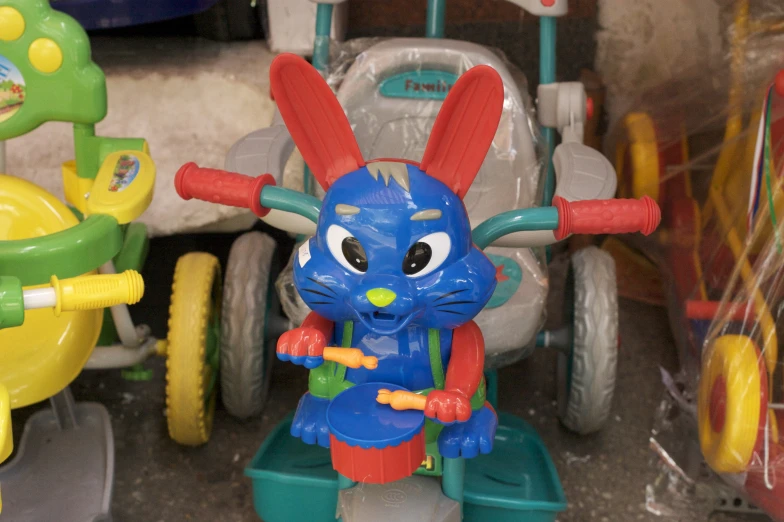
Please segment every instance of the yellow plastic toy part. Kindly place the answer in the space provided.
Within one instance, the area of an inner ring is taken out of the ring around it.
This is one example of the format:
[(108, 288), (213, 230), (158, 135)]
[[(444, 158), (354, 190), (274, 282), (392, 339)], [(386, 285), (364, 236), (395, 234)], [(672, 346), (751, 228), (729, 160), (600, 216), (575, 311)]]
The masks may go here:
[(650, 116), (644, 113), (631, 113), (624, 118), (624, 127), (627, 133), (628, 143), (618, 148), (616, 155), (616, 169), (619, 176), (624, 172), (626, 167), (624, 163), (627, 159), (627, 151), (630, 164), (627, 169), (632, 179), (620, 179), (619, 184), (623, 197), (629, 197), (640, 198), (646, 194), (656, 201), (659, 202), (659, 173), (660, 169), (657, 140), (654, 126)]
[[(64, 312), (57, 318), (50, 309), (26, 310), (25, 323), (21, 327), (0, 330), (0, 382), (7, 389), (12, 410), (47, 399), (67, 386), (81, 371), (93, 350), (101, 328), (103, 312), (99, 310)], [(0, 174), (0, 241), (33, 238), (53, 234), (77, 225), (78, 221), (72, 211), (56, 198), (41, 188), (26, 180)]]
[(194, 446), (206, 443), (210, 436), (215, 405), (219, 355), (219, 336), (221, 289), (220, 269), (218, 260), (213, 255), (202, 253), (190, 253), (181, 257), (176, 264), (171, 299), (167, 351), (167, 373), (166, 398), (168, 427), (171, 438), (180, 444)]
[[(11, 426), (10, 409), (10, 400), (7, 390), (0, 383), (0, 463), (4, 462), (11, 455), (13, 448), (13, 442)], [(0, 495), (0, 513), (2, 513), (2, 498)]]
[(751, 338), (740, 335), (724, 335), (715, 340), (704, 355), (698, 398), (698, 426), (701, 449), (706, 461), (713, 470), (719, 473), (740, 473), (747, 470), (759, 434), (761, 406), (761, 382), (759, 352)]
[(92, 186), (86, 205), (86, 214), (105, 214), (113, 216), (121, 224), (129, 223), (139, 217), (147, 208), (152, 201), (156, 172), (154, 163), (148, 154), (138, 151), (120, 151), (109, 154), (105, 159)]
[(11, 426), (10, 407), (10, 400), (8, 392), (6, 388), (0, 384), (0, 463), (4, 462), (11, 454), (13, 449), (13, 442)]
[(21, 13), (15, 8), (8, 6), (0, 7), (0, 40), (7, 42), (14, 41), (21, 37), (25, 30), (25, 20)]
[(87, 214), (87, 197), (90, 193), (94, 182), (91, 178), (78, 177), (76, 163), (73, 159), (62, 164), (61, 167), (65, 198), (68, 203), (83, 214)]
[(57, 303), (55, 307), (55, 315), (59, 316), (62, 312), (107, 308), (121, 304), (127, 304), (132, 305), (138, 303), (144, 293), (144, 282), (140, 274), (134, 270), (128, 270), (119, 274), (89, 275), (60, 280), (54, 275), (51, 279), (51, 285), (54, 289), (57, 299)]
[(28, 57), (34, 68), (45, 74), (50, 74), (59, 70), (63, 63), (63, 52), (59, 45), (53, 40), (49, 38), (38, 38), (30, 44), (28, 52)]

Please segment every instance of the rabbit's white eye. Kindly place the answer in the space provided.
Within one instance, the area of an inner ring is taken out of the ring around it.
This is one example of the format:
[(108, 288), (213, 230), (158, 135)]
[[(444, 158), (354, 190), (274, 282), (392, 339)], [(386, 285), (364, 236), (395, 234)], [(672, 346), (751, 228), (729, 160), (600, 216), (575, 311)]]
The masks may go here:
[(349, 231), (338, 225), (331, 225), (328, 230), (326, 237), (328, 248), (335, 259), (345, 268), (354, 273), (360, 274), (366, 272), (368, 268), (368, 260), (364, 249), (358, 239), (352, 235)]
[(437, 232), (428, 235), (422, 238), (416, 243), (410, 247), (404, 258), (402, 268), (403, 273), (410, 277), (420, 277), (430, 273), (438, 268), (446, 259), (450, 251), (451, 245), (451, 241), (448, 235), (444, 232)]

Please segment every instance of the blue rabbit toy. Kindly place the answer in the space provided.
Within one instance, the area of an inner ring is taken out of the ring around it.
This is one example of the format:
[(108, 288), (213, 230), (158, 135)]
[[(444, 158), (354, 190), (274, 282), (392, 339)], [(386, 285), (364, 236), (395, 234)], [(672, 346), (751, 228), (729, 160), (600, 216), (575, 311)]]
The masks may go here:
[[(328, 447), (330, 441), (325, 412), (331, 398), (351, 385), (373, 382), (392, 383), (427, 395), (425, 416), (446, 426), (437, 437), (441, 456), (470, 458), (491, 451), (497, 424), (496, 414), (486, 402), (483, 378), (484, 346), (482, 334), (472, 319), (481, 311), (495, 290), (496, 267), (472, 242), (470, 224), (462, 199), (479, 170), (493, 138), (502, 111), (503, 85), (498, 73), (486, 66), (477, 67), (464, 74), (451, 90), (438, 117), (421, 165), (402, 160), (365, 161), (339, 104), (325, 83), (305, 61), (289, 55), (276, 58), (271, 70), (271, 86), (282, 116), (318, 182), (326, 189), (316, 235), (301, 246), (297, 254), (294, 273), (296, 288), (312, 311), (301, 326), (282, 335), (277, 343), (277, 358), (311, 368), (309, 391), (301, 399), (290, 431), (307, 443)], [(376, 369), (348, 368), (323, 360), (323, 349), (334, 345), (357, 348), (378, 360)], [(313, 88), (306, 99), (290, 84), (301, 74)], [(318, 119), (303, 105), (304, 101), (328, 114)]]
[[(342, 107), (320, 74), (301, 58), (283, 54), (274, 59), (270, 70), (271, 88), (283, 120), (315, 178), (327, 192), (324, 201), (276, 186), (272, 175), (253, 177), (185, 164), (176, 175), (175, 186), (181, 196), (249, 208), (261, 218), (273, 209), (297, 213), (317, 223), (317, 233), (296, 252), (294, 279), (298, 291), (312, 311), (301, 326), (282, 334), (277, 343), (277, 358), (310, 368), (309, 390), (300, 400), (290, 432), (309, 444), (332, 445), (327, 410), (332, 400), (352, 386), (382, 383), (399, 389), (425, 413), (425, 442), (436, 442), (440, 456), (470, 458), (492, 451), (498, 420), (495, 412), (485, 399), (483, 334), (472, 320), (490, 300), (496, 285), (496, 268), (481, 250), (502, 236), (524, 230), (553, 230), (558, 241), (573, 233), (653, 233), (661, 218), (654, 200), (590, 200), (570, 202), (556, 196), (551, 207), (520, 209), (500, 214), (472, 229), (462, 201), (481, 166), (494, 137), (502, 112), (504, 87), (499, 74), (488, 66), (476, 66), (461, 76), (451, 88), (436, 119), (421, 162), (393, 159), (364, 160)], [(382, 400), (381, 389), (377, 401), (399, 410), (412, 407)]]

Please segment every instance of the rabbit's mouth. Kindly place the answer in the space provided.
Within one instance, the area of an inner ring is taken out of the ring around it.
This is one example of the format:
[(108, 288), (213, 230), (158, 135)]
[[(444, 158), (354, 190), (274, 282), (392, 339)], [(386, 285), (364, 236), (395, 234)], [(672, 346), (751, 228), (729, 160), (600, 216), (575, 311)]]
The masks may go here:
[(368, 328), (376, 333), (384, 335), (390, 335), (395, 333), (407, 325), (413, 314), (400, 315), (392, 314), (381, 310), (377, 310), (372, 312), (359, 314), (361, 320)]

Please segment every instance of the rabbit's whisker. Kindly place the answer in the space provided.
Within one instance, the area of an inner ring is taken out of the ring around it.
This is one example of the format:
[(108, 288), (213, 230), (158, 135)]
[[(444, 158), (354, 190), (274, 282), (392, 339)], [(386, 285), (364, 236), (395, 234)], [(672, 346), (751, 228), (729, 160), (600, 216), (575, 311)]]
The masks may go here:
[(303, 289), (303, 291), (322, 296), (328, 299), (335, 300), (333, 299), (335, 298), (330, 295), (323, 292), (311, 289)]
[(460, 293), (469, 290), (467, 289), (461, 289), (453, 291), (446, 293), (445, 293), (440, 296), (433, 301), (434, 302), (438, 301), (447, 297)]
[(462, 301), (453, 301), (436, 305), (437, 308), (442, 307), (455, 305), (466, 304), (472, 304), (476, 303), (476, 301), (464, 300)]
[(331, 292), (337, 296), (337, 292), (322, 282), (315, 279), (311, 277), (307, 277), (308, 280), (315, 283)]

